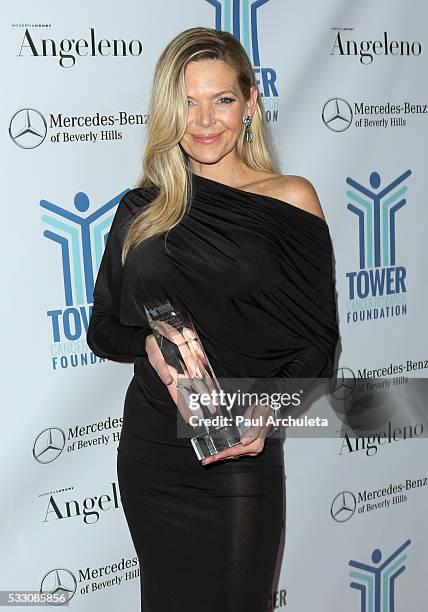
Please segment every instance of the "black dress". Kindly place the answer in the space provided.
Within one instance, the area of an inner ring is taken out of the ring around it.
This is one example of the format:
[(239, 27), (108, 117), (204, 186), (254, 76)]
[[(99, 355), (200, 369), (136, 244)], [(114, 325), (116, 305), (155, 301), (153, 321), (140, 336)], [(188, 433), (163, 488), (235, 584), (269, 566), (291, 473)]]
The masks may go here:
[(217, 377), (331, 376), (333, 369), (335, 347), (338, 337), (332, 270), (332, 248), (327, 222), (291, 204), (272, 197), (255, 194), (192, 174), (193, 198), (184, 219), (166, 235), (151, 240), (130, 251), (123, 269), (119, 259), (127, 222), (156, 196), (156, 189), (132, 189), (121, 199), (109, 234), (94, 291), (94, 302), (86, 340), (96, 356), (111, 358), (126, 355), (135, 357), (134, 375), (127, 390), (117, 463), (121, 500), (140, 564), (142, 612), (267, 612), (285, 513), (283, 446), (281, 438), (267, 438), (261, 454), (201, 465), (188, 439), (177, 437), (177, 410), (166, 387), (148, 361), (144, 342), (150, 331), (142, 303), (150, 297), (165, 295), (188, 310)]

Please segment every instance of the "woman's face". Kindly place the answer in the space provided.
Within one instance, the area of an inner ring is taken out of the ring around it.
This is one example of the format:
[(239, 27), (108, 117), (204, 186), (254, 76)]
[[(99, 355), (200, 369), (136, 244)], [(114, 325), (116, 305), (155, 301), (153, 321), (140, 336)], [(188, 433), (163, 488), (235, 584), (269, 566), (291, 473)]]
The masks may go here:
[(185, 152), (196, 162), (205, 163), (215, 163), (229, 153), (233, 154), (234, 147), (241, 131), (244, 127), (242, 121), (247, 114), (253, 115), (257, 99), (258, 91), (256, 86), (251, 86), (250, 97), (248, 103), (243, 97), (238, 86), (234, 69), (224, 62), (219, 60), (203, 60), (188, 63), (185, 73), (185, 85), (188, 102), (188, 117), (186, 131), (180, 143)]

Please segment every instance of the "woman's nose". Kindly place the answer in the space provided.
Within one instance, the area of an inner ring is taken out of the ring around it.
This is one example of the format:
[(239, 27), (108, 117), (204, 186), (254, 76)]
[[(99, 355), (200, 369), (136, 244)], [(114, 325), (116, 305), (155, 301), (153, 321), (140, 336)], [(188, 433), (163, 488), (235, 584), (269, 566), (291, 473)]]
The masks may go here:
[(201, 105), (198, 109), (198, 114), (197, 121), (202, 125), (211, 125), (214, 119), (214, 110), (211, 105)]

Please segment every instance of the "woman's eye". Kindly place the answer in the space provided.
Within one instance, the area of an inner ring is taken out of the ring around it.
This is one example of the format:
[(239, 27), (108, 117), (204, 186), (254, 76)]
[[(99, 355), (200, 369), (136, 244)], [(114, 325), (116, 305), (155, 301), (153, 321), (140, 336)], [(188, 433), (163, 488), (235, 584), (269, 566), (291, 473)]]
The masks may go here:
[[(218, 100), (222, 103), (220, 104), (229, 104), (235, 101), (235, 99), (228, 97), (223, 97)], [(187, 101), (188, 105), (189, 106), (194, 103), (192, 101), (188, 99)]]

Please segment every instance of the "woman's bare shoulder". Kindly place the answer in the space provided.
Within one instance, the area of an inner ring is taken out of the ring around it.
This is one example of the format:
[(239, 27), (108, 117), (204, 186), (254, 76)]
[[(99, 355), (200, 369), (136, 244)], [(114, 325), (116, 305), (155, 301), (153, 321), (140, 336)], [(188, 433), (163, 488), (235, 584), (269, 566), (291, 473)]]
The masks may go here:
[(295, 175), (271, 175), (266, 181), (266, 186), (268, 190), (265, 194), (293, 205), (317, 216), (325, 220), (324, 214), (316, 190), (311, 182), (306, 177)]

